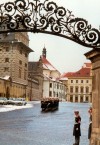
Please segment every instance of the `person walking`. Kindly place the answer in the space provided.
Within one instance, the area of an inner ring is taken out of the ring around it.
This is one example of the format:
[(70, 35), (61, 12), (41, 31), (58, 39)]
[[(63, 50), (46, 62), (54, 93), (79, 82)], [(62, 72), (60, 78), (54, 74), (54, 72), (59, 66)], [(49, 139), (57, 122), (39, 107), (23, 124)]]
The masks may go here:
[(75, 136), (75, 143), (72, 145), (79, 145), (80, 141), (81, 131), (80, 124), (81, 126), (81, 118), (79, 114), (79, 111), (74, 111), (75, 117), (75, 121), (73, 131), (73, 136)]
[(88, 138), (90, 141), (91, 137), (92, 127), (92, 107), (90, 107), (88, 111), (89, 115), (89, 123), (88, 134)]

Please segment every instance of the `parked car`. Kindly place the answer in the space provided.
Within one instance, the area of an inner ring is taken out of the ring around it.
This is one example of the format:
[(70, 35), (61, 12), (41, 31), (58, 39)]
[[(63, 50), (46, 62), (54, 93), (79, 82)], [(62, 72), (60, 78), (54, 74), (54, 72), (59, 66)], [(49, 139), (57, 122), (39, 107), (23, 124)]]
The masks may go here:
[(28, 104), (27, 103), (25, 100), (25, 98), (13, 98), (11, 97), (8, 99), (4, 97), (0, 97), (0, 105), (16, 105), (20, 106)]
[(7, 105), (7, 98), (4, 97), (0, 97), (0, 105)]
[(88, 101), (84, 101), (83, 103), (90, 103)]
[(26, 105), (27, 103), (25, 100), (25, 98), (16, 98), (14, 101), (16, 105)]

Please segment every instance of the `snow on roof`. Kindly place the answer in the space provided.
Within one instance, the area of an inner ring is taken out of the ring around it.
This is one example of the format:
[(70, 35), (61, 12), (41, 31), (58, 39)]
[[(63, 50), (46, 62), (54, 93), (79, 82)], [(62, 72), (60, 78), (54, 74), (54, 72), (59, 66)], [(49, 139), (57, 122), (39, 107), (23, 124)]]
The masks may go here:
[(65, 80), (68, 80), (68, 78), (66, 77), (58, 79), (63, 81)]
[(43, 68), (46, 69), (53, 70), (54, 71), (58, 71), (46, 58), (42, 56), (41, 59), (42, 57)]
[(56, 82), (63, 83), (61, 81), (51, 77), (49, 77), (45, 75), (44, 76), (45, 81), (46, 80), (50, 80), (54, 82)]
[(2, 79), (9, 80), (11, 77), (9, 75), (7, 75)]

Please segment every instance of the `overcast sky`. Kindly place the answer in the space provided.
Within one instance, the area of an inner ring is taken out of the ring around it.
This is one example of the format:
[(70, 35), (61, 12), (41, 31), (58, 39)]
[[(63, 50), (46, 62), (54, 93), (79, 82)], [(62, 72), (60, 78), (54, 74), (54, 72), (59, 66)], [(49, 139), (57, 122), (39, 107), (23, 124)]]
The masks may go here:
[[(29, 33), (30, 43), (29, 43), (31, 48), (35, 51), (29, 55), (29, 60), (32, 61), (37, 61), (42, 53), (42, 49), (44, 48), (44, 44), (47, 51), (47, 59), (52, 63), (54, 67), (60, 71), (62, 73), (64, 72), (75, 71), (79, 70), (85, 62), (89, 62), (84, 55), (84, 53), (85, 53), (91, 50), (91, 49), (78, 44), (67, 39), (56, 36), (45, 34), (39, 34)], [(62, 6), (69, 10), (73, 13), (75, 17), (83, 18), (87, 20), (89, 24), (91, 24), (93, 28), (99, 29), (100, 21), (100, 0), (49, 0), (51, 1), (55, 1), (58, 6)], [(2, 0), (2, 2), (12, 1), (14, 0)], [(0, 2), (1, 4), (1, 0)]]

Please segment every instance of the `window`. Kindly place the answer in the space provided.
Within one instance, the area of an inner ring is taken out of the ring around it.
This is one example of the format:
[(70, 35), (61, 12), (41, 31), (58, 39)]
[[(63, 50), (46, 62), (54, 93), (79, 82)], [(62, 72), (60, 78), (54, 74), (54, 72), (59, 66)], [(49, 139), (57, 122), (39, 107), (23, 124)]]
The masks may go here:
[(80, 89), (81, 94), (82, 92), (83, 94), (84, 89), (82, 86)]
[(53, 93), (55, 98), (55, 91)]
[(52, 93), (53, 92), (49, 91), (49, 97), (52, 97)]
[(52, 88), (52, 83), (50, 83), (50, 88)]
[(25, 67), (27, 67), (27, 63), (25, 63)]
[(83, 80), (81, 80), (81, 83), (83, 83)]
[(83, 102), (83, 96), (80, 96), (80, 102)]
[(27, 54), (26, 52), (25, 55), (26, 59), (28, 55)]
[(89, 93), (89, 87), (86, 87), (86, 93)]
[(78, 93), (78, 86), (75, 87), (75, 92)]
[(75, 96), (75, 102), (78, 102), (78, 96)]
[(57, 84), (57, 89), (59, 89), (59, 84)]
[(9, 62), (9, 58), (5, 58), (5, 62)]
[(78, 80), (76, 80), (76, 83), (78, 83)]
[(8, 72), (9, 71), (9, 67), (4, 67), (4, 71), (6, 72), (7, 71)]
[(71, 80), (71, 83), (73, 83), (73, 80)]
[(20, 54), (22, 54), (22, 49), (20, 49)]
[(22, 65), (22, 61), (20, 60), (19, 59), (19, 64)]
[(24, 74), (24, 78), (26, 81), (27, 75), (27, 71), (25, 69)]
[(86, 101), (88, 102), (89, 101), (89, 97), (87, 95), (86, 97)]
[(19, 68), (19, 78), (21, 78), (21, 68)]
[(90, 81), (86, 80), (86, 84), (87, 83)]
[(6, 47), (6, 52), (10, 51), (9, 50), (9, 47)]
[(73, 95), (70, 95), (70, 102), (73, 102)]
[(70, 90), (70, 92), (73, 93), (73, 87), (71, 85)]

